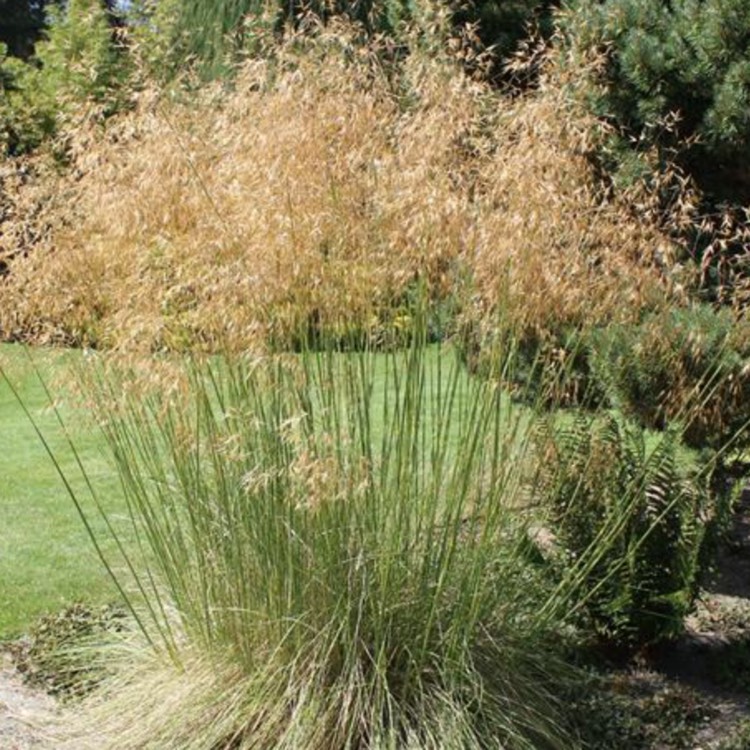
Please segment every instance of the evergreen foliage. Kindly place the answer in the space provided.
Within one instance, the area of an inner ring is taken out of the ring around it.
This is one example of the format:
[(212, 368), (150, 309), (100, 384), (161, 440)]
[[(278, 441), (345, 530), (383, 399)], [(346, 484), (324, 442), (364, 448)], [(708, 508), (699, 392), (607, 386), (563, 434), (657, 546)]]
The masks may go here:
[(687, 309), (670, 309), (647, 316), (639, 325), (614, 327), (599, 334), (593, 349), (593, 369), (613, 404), (648, 428), (661, 430), (681, 422), (684, 429), (684, 440), (693, 447), (721, 447), (733, 436), (737, 444), (746, 445), (750, 437), (750, 334), (746, 321), (736, 321), (729, 311), (716, 311), (706, 304)]
[(64, 10), (54, 9), (50, 14), (50, 25), (43, 41), (37, 43), (35, 60), (28, 64), (8, 57), (7, 50), (0, 50), (0, 145), (10, 154), (27, 152), (39, 146), (43, 141), (56, 133), (60, 126), (70, 118), (80, 114), (80, 105), (87, 101), (95, 102), (105, 113), (116, 106), (116, 84), (125, 74), (124, 61), (114, 44), (107, 11), (98, 0), (70, 0)]
[(311, 15), (324, 22), (336, 16), (343, 16), (360, 24), (365, 35), (384, 34), (404, 43), (406, 29), (415, 29), (424, 34), (441, 33), (451, 28), (459, 31), (469, 25), (475, 26), (480, 45), (491, 49), (500, 62), (513, 52), (533, 27), (549, 35), (552, 29), (552, 10), (555, 6), (554, 0), (479, 0), (466, 4), (443, 0), (428, 3), (424, 0), (316, 0), (309, 2), (298, 0), (166, 0), (157, 4), (142, 0), (132, 6), (131, 16), (139, 20), (148, 19), (149, 39), (152, 61), (172, 75), (183, 68), (186, 61), (196, 63), (203, 76), (214, 77), (227, 74), (236, 55), (253, 49), (258, 29), (280, 31), (286, 23), (297, 27), (303, 18)]
[(744, 165), (750, 152), (750, 5), (744, 0), (603, 0), (577, 0), (562, 24), (569, 43), (581, 53), (603, 53), (605, 62), (599, 80), (589, 89), (596, 112), (616, 125), (621, 136), (620, 151), (643, 150), (655, 144), (663, 149), (677, 150), (681, 162), (706, 186), (720, 195), (743, 194), (750, 188), (750, 174)]

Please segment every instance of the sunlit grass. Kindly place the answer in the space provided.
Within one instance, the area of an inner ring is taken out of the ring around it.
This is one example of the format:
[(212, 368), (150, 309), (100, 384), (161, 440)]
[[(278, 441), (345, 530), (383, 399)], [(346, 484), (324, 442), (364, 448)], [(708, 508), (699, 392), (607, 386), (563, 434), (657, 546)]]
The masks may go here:
[[(110, 601), (117, 594), (99, 562), (74, 507), (64, 491), (57, 473), (33, 427), (7, 383), (0, 379), (0, 639), (20, 634), (40, 614), (57, 611), (68, 603), (83, 599), (93, 603)], [(0, 345), (0, 364), (43, 431), (63, 470), (73, 478), (76, 474), (76, 462), (60, 429), (39, 376), (52, 383), (66, 375), (81, 353), (35, 350), (33, 356), (20, 346)], [(111, 511), (120, 507), (121, 497), (116, 476), (103, 451), (104, 445), (100, 434), (83, 425), (63, 397), (57, 406), (69, 422), (78, 448), (92, 479), (102, 491), (102, 499)]]

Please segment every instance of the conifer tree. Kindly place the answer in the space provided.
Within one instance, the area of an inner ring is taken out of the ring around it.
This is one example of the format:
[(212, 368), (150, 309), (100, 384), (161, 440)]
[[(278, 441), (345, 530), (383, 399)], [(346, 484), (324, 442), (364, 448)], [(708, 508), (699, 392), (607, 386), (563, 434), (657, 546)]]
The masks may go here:
[(117, 84), (124, 75), (123, 59), (116, 48), (106, 5), (97, 0), (67, 0), (64, 8), (52, 7), (48, 15), (48, 27), (37, 44), (34, 62), (28, 63), (6, 57), (8, 52), (0, 48), (0, 150), (13, 154), (31, 150), (53, 135), (73, 117), (79, 117), (86, 109), (82, 103), (93, 102), (105, 113), (117, 105)]
[[(750, 1), (741, 0), (578, 0), (564, 24), (568, 41), (579, 49), (602, 51), (606, 61), (595, 103), (598, 113), (613, 122), (626, 140), (647, 146), (656, 145), (677, 150), (684, 165), (710, 190), (729, 195), (750, 190), (750, 170), (743, 165), (750, 155)], [(664, 127), (671, 117), (674, 127)]]

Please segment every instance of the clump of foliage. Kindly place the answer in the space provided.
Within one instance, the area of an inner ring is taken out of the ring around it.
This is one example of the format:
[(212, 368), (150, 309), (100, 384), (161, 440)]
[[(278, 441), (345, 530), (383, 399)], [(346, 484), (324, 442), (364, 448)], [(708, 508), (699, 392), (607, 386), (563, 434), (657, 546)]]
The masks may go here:
[[(586, 624), (607, 641), (630, 649), (674, 636), (692, 601), (709, 506), (700, 480), (683, 466), (673, 434), (648, 450), (643, 431), (608, 419), (542, 428), (490, 381), (469, 378), (455, 361), (424, 347), (424, 330), (408, 351), (386, 354), (321, 352), (263, 358), (215, 358), (183, 367), (166, 361), (148, 372), (90, 367), (86, 391), (99, 403), (98, 416), (122, 481), (133, 531), (117, 538), (122, 560), (104, 557), (141, 631), (109, 666), (114, 675), (83, 705), (70, 747), (157, 748), (170, 743), (184, 747), (410, 747), (433, 750), (444, 747), (569, 748), (571, 721), (560, 712), (572, 684), (564, 633)], [(67, 484), (84, 520), (105, 511), (93, 492), (93, 509)], [(639, 717), (621, 727), (627, 737), (655, 736)], [(539, 511), (551, 538), (539, 543)], [(94, 540), (104, 538), (88, 523)], [(112, 523), (106, 534), (122, 534)]]
[[(560, 551), (555, 561), (564, 568), (596, 548), (604, 548), (583, 582), (587, 619), (594, 632), (607, 643), (624, 648), (637, 648), (679, 635), (697, 591), (702, 542), (710, 515), (710, 505), (704, 482), (681, 464), (678, 439), (674, 433), (664, 435), (655, 447), (648, 448), (645, 431), (630, 424), (621, 424), (613, 418), (579, 418), (570, 426), (559, 429), (541, 443), (545, 462), (537, 497), (551, 508), (550, 526)], [(601, 546), (604, 539), (612, 539), (611, 545)]]
[(747, 426), (750, 419), (750, 328), (744, 318), (738, 320), (730, 310), (717, 310), (708, 305), (696, 305), (686, 308), (672, 308), (647, 316), (638, 324), (611, 328), (599, 335), (594, 354), (594, 368), (603, 382), (613, 404), (648, 428), (659, 429), (682, 423), (684, 440), (691, 446), (720, 448), (732, 438), (737, 445), (744, 445), (750, 437)]
[(750, 745), (750, 719), (742, 719), (729, 735), (728, 737), (723, 738), (717, 746), (717, 750), (746, 750)]
[(234, 72), (236, 64), (244, 53), (261, 51), (255, 47), (258, 35), (262, 38), (281, 28), (285, 12), (300, 12), (297, 2), (291, 4), (258, 0), (237, 0), (212, 2), (208, 0), (167, 0), (158, 4), (141, 0), (136, 0), (129, 9), (129, 17), (133, 23), (136, 38), (140, 40), (140, 57), (147, 63), (152, 74), (160, 80), (171, 78), (185, 72), (186, 67), (192, 67), (204, 78), (222, 77)]
[(12, 646), (14, 663), (27, 682), (59, 698), (68, 699), (85, 695), (101, 682), (106, 674), (101, 664), (92, 659), (96, 646), (124, 628), (124, 613), (121, 608), (109, 606), (94, 608), (82, 603), (76, 603), (55, 614), (44, 616), (31, 627), (27, 635)]
[(110, 123), (105, 137), (99, 139), (83, 130), (79, 178), (73, 186), (77, 219), (62, 219), (47, 241), (13, 264), (5, 282), (1, 326), (6, 336), (43, 335), (68, 342), (159, 349), (242, 347), (271, 342), (275, 348), (292, 348), (324, 336), (348, 340), (385, 340), (409, 313), (411, 288), (424, 283), (437, 308), (447, 309), (462, 240), (471, 230), (472, 214), (468, 192), (458, 184), (465, 169), (462, 137), (485, 110), (493, 92), (472, 83), (444, 62), (418, 57), (406, 62), (400, 81), (413, 98), (411, 106), (401, 108), (391, 81), (377, 72), (375, 52), (351, 58), (348, 29), (322, 30), (317, 38), (300, 37), (278, 47), (276, 63), (254, 61), (239, 70), (233, 91), (205, 89), (188, 101), (144, 96), (142, 109)]
[[(477, 341), (475, 333), (478, 327), (465, 326), (459, 330), (459, 340), (467, 364), (473, 372), (483, 377), (496, 378), (501, 375), (505, 386), (510, 388), (519, 400), (535, 404), (545, 404), (551, 409), (566, 407), (600, 408), (608, 405), (607, 393), (591, 364), (591, 333), (588, 328), (582, 329), (572, 327), (554, 331), (530, 328), (519, 334), (505, 326), (514, 324), (500, 317), (497, 325), (483, 341)], [(512, 366), (497, 366), (509, 355)]]
[(53, 8), (50, 12), (50, 23), (44, 39), (37, 44), (35, 57), (29, 63), (8, 57), (7, 50), (0, 49), (0, 144), (5, 152), (12, 155), (31, 151), (75, 121), (80, 123), (82, 109), (92, 106), (105, 115), (118, 107), (118, 86), (125, 74), (124, 59), (114, 42), (106, 11), (99, 0), (70, 0), (63, 9)]
[(463, 347), (471, 368), (497, 376), (498, 350), (504, 351), (512, 341), (516, 360), (510, 373), (515, 383), (534, 384), (534, 394), (545, 394), (551, 403), (601, 405), (605, 396), (590, 364), (591, 333), (595, 329), (639, 320), (644, 314), (668, 304), (673, 294), (657, 269), (656, 257), (672, 255), (672, 243), (651, 215), (635, 218), (629, 208), (630, 194), (609, 194), (592, 163), (607, 130), (569, 94), (577, 82), (563, 66), (550, 65), (541, 77), (537, 91), (506, 106), (506, 116), (501, 119), (502, 136), (497, 145), (500, 151), (478, 181), (479, 196), (487, 200), (488, 215), (478, 222), (476, 246), (467, 261), (471, 292), (460, 317)]
[(90, 720), (96, 747), (377, 748), (567, 748), (557, 697), (569, 677), (553, 632), (571, 604), (562, 587), (553, 586), (529, 554), (528, 523), (517, 507), (524, 495), (525, 414), (509, 408), (507, 395), (487, 383), (467, 379), (460, 369), (416, 342), (409, 351), (374, 359), (371, 354), (305, 353), (301, 358), (237, 359), (194, 365), (168, 389), (111, 372), (95, 385), (102, 408), (100, 418), (121, 476), (135, 533), (149, 551), (137, 559), (122, 540), (132, 575), (118, 574), (122, 592), (141, 592), (129, 601), (149, 643), (130, 654), (119, 676), (82, 710), (82, 721)]
[[(667, 154), (677, 151), (680, 162), (700, 181), (723, 196), (746, 197), (750, 180), (744, 166), (750, 145), (750, 8), (744, 0), (673, 0), (605, 0), (579, 0), (570, 5), (562, 25), (569, 44), (579, 52), (604, 56), (587, 92), (595, 112), (615, 125), (621, 141), (614, 147), (612, 169), (632, 161), (627, 154), (656, 145)], [(574, 57), (575, 64), (581, 65), (582, 57)]]

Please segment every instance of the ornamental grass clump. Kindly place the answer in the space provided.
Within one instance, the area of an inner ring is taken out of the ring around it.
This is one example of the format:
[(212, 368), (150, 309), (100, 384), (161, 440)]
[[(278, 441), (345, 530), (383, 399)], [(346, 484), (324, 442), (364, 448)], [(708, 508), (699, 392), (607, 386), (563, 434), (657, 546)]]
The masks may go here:
[(389, 353), (324, 351), (250, 358), (235, 356), (151, 362), (146, 379), (142, 365), (84, 363), (84, 381), (121, 481), (127, 513), (113, 516), (99, 499), (94, 480), (82, 483), (58, 470), (130, 614), (115, 643), (94, 655), (105, 679), (66, 723), (59, 747), (138, 749), (350, 748), (354, 749), (565, 748), (574, 746), (564, 705), (576, 676), (566, 657), (590, 626), (614, 646), (637, 647), (678, 633), (702, 563), (704, 527), (716, 513), (712, 501), (698, 492), (711, 469), (691, 471), (671, 430), (647, 450), (642, 427), (626, 432), (595, 419), (571, 428), (568, 417), (520, 404), (500, 383), (511, 382), (515, 355), (510, 342), (499, 380), (472, 377), (457, 363), (456, 353), (425, 345), (427, 330), (423, 320), (408, 349)]
[(30, 252), (13, 249), (0, 308), (0, 337), (157, 351), (259, 347), (294, 348), (318, 337), (378, 338), (400, 321), (417, 278), (427, 281), (435, 300), (449, 298), (460, 242), (471, 233), (468, 196), (455, 185), (466, 169), (463, 139), (491, 94), (444, 63), (422, 57), (409, 60), (406, 71), (384, 71), (377, 50), (356, 45), (348, 29), (337, 27), (278, 45), (273, 58), (250, 60), (238, 70), (232, 90), (206, 86), (190, 96), (143, 90), (136, 110), (109, 123), (107, 131), (79, 131), (68, 148), (74, 168), (54, 193), (66, 191), (73, 216), (57, 212), (58, 222)]
[(415, 287), (426, 286), (444, 337), (453, 331), (458, 317), (467, 333), (467, 355), (481, 367), (491, 356), (499, 313), (505, 316), (507, 333), (523, 339), (525, 366), (540, 353), (554, 364), (558, 353), (571, 354), (569, 333), (581, 327), (633, 322), (670, 301), (677, 274), (666, 278), (676, 256), (675, 245), (651, 213), (631, 209), (644, 200), (611, 196), (592, 159), (607, 129), (574, 100), (569, 74), (545, 62), (538, 88), (512, 98), (469, 76), (450, 54), (416, 47), (394, 61), (394, 43), (384, 39), (363, 45), (356, 27), (335, 23), (276, 43), (264, 58), (249, 59), (237, 68), (232, 87), (202, 87), (188, 94), (144, 86), (134, 107), (99, 127), (79, 128), (67, 141), (68, 169), (7, 178), (1, 188), (9, 207), (2, 218), (0, 338), (145, 351), (299, 349), (332, 337), (348, 342), (379, 341), (390, 346), (393, 331), (413, 326)]
[(542, 578), (529, 538), (524, 492), (528, 414), (510, 407), (506, 393), (485, 382), (471, 381), (451, 359), (416, 342), (409, 351), (389, 355), (324, 353), (256, 360), (235, 358), (191, 364), (169, 389), (146, 386), (126, 374), (94, 377), (102, 427), (116, 461), (133, 526), (132, 540), (123, 539), (124, 561), (109, 560), (141, 628), (124, 647), (118, 675), (85, 703), (70, 747), (165, 748), (568, 748), (556, 695), (569, 675), (550, 636), (559, 621), (559, 597)]

